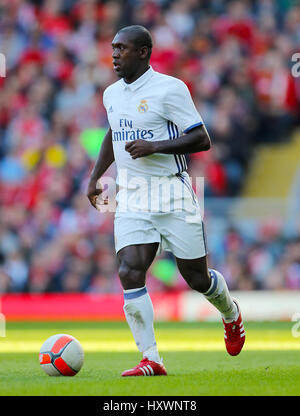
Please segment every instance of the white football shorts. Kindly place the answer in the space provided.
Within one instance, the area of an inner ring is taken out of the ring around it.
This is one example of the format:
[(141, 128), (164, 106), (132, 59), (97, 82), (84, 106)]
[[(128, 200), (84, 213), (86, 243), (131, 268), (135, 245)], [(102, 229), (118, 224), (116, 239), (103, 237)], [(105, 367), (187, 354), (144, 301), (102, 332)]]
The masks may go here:
[(186, 186), (186, 177), (183, 186), (185, 194), (185, 199), (188, 203), (181, 208), (171, 205), (171, 208), (165, 212), (148, 211), (135, 209), (134, 211), (128, 210), (121, 212), (117, 211), (115, 215), (114, 227), (115, 245), (116, 252), (127, 246), (140, 244), (159, 243), (158, 255), (163, 250), (171, 251), (175, 257), (183, 259), (194, 259), (203, 257), (207, 255), (207, 250), (205, 233), (199, 204), (190, 186)]

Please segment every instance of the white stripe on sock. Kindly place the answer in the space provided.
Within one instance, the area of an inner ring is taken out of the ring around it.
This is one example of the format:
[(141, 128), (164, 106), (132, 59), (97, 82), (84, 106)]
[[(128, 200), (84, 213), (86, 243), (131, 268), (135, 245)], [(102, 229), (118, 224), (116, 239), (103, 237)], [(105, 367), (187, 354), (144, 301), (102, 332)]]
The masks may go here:
[(126, 294), (127, 294), (136, 292), (141, 290), (145, 288), (147, 286), (143, 286), (143, 287), (132, 289), (126, 289), (122, 291)]

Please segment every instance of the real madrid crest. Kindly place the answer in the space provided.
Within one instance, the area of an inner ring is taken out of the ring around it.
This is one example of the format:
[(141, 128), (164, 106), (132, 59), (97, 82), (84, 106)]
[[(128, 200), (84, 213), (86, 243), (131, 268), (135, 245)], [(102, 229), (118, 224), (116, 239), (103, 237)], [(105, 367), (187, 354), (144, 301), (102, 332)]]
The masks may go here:
[(147, 100), (141, 100), (139, 107), (138, 105), (138, 110), (140, 113), (144, 113), (148, 111), (148, 109)]

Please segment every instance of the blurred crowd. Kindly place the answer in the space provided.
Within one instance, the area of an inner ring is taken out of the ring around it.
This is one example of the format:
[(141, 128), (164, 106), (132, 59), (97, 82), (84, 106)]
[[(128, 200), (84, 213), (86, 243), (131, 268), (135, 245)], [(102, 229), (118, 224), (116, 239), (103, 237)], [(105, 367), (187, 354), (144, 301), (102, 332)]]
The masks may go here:
[[(234, 197), (239, 195), (252, 153), (258, 144), (288, 141), (292, 129), (300, 124), (300, 79), (291, 75), (292, 56), (300, 48), (300, 3), (292, 0), (233, 1), (169, 0), (12, 0), (0, 2), (0, 52), (6, 56), (6, 77), (0, 78), (0, 292), (41, 292), (56, 291), (73, 292), (82, 291), (95, 293), (120, 292), (113, 238), (113, 214), (102, 215), (91, 207), (86, 197), (86, 186), (94, 160), (82, 144), (81, 138), (84, 131), (109, 127), (102, 101), (104, 88), (116, 80), (111, 63), (111, 40), (118, 29), (129, 24), (142, 24), (152, 32), (154, 43), (151, 64), (155, 70), (175, 76), (185, 81), (204, 120), (213, 142), (212, 150), (189, 156), (189, 174), (194, 177), (205, 176), (205, 197)], [(300, 289), (300, 238), (296, 235), (291, 239), (283, 239), (280, 228), (267, 239), (264, 232), (251, 239), (236, 228), (228, 227), (220, 240), (219, 248), (211, 247), (210, 265), (222, 269), (232, 289)], [(170, 283), (153, 276), (150, 271), (149, 284), (153, 290), (187, 288), (179, 275)], [(116, 175), (113, 165), (107, 174)]]
[(300, 290), (300, 215), (295, 222), (297, 228), (292, 232), (287, 232), (284, 222), (280, 218), (272, 217), (247, 225), (251, 229), (248, 233), (244, 226), (239, 228), (238, 224), (231, 223), (226, 230), (212, 245), (215, 249), (211, 250), (211, 261), (216, 269), (221, 270), (226, 279), (229, 287), (233, 290)]

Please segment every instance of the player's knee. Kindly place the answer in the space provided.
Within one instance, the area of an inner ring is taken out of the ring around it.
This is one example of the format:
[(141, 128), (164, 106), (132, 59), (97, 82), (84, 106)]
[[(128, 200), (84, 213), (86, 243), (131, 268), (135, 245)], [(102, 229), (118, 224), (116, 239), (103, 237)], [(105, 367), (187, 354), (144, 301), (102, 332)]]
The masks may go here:
[(192, 273), (187, 280), (187, 282), (191, 288), (192, 289), (198, 292), (203, 293), (207, 292), (210, 286), (210, 280), (208, 275), (203, 273)]
[(144, 286), (145, 284), (145, 271), (137, 267), (133, 267), (124, 262), (122, 262), (119, 269), (119, 275), (122, 285), (125, 290), (128, 289), (133, 289)]

